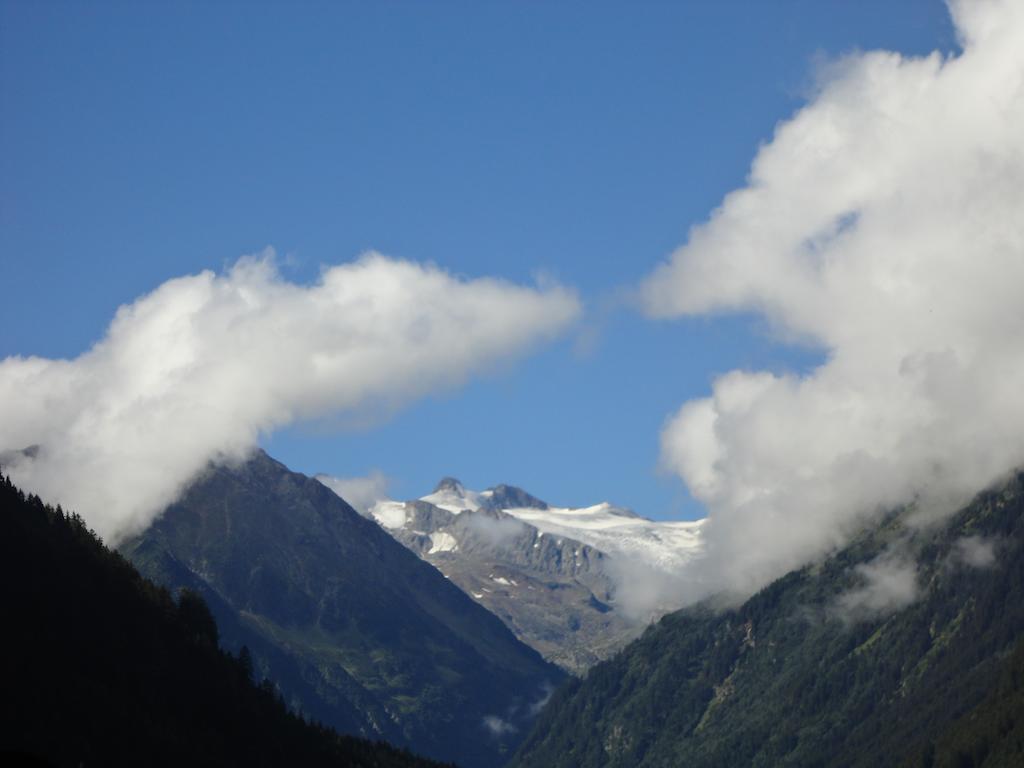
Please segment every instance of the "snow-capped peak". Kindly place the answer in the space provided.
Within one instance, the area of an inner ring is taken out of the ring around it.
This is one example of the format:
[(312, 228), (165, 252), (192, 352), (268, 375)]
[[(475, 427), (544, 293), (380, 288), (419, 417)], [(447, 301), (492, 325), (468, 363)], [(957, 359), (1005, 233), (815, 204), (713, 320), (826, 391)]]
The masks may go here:
[[(657, 521), (642, 517), (631, 510), (605, 502), (581, 508), (553, 507), (514, 486), (500, 485), (481, 492), (468, 490), (454, 477), (444, 477), (432, 493), (419, 499), (455, 515), (465, 511), (500, 511), (535, 528), (539, 534), (578, 541), (614, 557), (637, 560), (672, 573), (702, 551), (704, 544), (703, 521)], [(406, 503), (382, 499), (367, 511), (382, 527), (393, 530), (405, 528), (410, 524), (411, 507)], [(454, 551), (458, 543), (446, 533), (446, 537), (431, 537), (430, 554)]]
[(457, 479), (450, 476), (446, 476), (441, 479), (434, 488), (433, 493), (437, 493), (446, 491), (459, 494), (464, 493), (464, 488), (461, 482)]
[(444, 478), (434, 492), (421, 500), (456, 514), (465, 510), (476, 511), (480, 509), (499, 510), (536, 528), (540, 533), (575, 540), (614, 556), (640, 559), (649, 565), (671, 571), (681, 566), (701, 550), (703, 545), (702, 521), (655, 521), (640, 516), (631, 510), (604, 502), (587, 507), (575, 508), (553, 507), (520, 489), (513, 486), (499, 485), (482, 492), (467, 490), (455, 478)]
[(472, 491), (467, 491), (459, 480), (452, 477), (446, 477), (441, 479), (435, 488), (434, 492), (420, 499), (447, 511), (457, 514), (465, 510), (477, 511), (482, 504), (482, 494)]

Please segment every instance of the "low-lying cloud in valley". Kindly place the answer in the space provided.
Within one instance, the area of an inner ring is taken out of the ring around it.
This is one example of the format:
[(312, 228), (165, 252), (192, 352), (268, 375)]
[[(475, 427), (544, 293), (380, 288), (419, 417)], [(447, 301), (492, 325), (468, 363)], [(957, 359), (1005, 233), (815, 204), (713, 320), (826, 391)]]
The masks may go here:
[(920, 587), (914, 559), (896, 547), (884, 552), (869, 562), (858, 565), (854, 570), (859, 585), (840, 595), (833, 609), (835, 615), (847, 622), (869, 619), (906, 607), (918, 598)]
[(581, 312), (575, 294), (554, 284), (532, 289), (493, 279), (459, 280), (441, 269), (369, 254), (354, 262), (324, 269), (316, 285), (296, 285), (281, 278), (269, 253), (241, 260), (223, 275), (208, 272), (170, 280), (151, 293), (119, 309), (104, 339), (74, 361), (15, 357), (0, 361), (0, 450), (41, 445), (36, 458), (15, 463), (8, 469), (19, 486), (77, 510), (103, 537), (115, 540), (145, 527), (210, 460), (242, 458), (255, 446), (260, 435), (292, 422), (368, 410), (385, 413), (426, 394), (452, 387), (563, 333)]
[(960, 564), (975, 568), (991, 568), (995, 563), (997, 558), (996, 553), (996, 541), (975, 535), (963, 537), (957, 541), (953, 551), (953, 564)]
[(745, 187), (734, 192), (643, 285), (642, 304), (655, 318), (741, 311), (760, 314), (780, 337), (823, 349), (826, 361), (806, 376), (735, 370), (715, 380), (710, 397), (686, 403), (669, 421), (662, 434), (663, 460), (708, 508), (707, 555), (696, 568), (707, 582), (745, 593), (845, 541), (853, 530), (882, 510), (913, 502), (928, 515), (946, 513), (1024, 462), (1024, 105), (1024, 4), (1013, 0), (950, 3), (963, 51), (957, 55), (910, 58), (887, 52), (856, 53), (828, 66), (817, 94), (758, 151)]

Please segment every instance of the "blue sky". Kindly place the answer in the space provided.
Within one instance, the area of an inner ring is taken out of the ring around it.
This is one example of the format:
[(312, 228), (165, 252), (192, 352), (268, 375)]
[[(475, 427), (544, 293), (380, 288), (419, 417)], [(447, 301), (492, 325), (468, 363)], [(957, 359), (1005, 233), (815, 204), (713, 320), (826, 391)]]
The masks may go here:
[(608, 499), (655, 517), (701, 515), (677, 478), (657, 473), (659, 430), (684, 400), (706, 394), (715, 375), (734, 369), (806, 370), (818, 353), (774, 344), (759, 321), (741, 317), (651, 322), (622, 307), (621, 295), (664, 259), (745, 175), (759, 144), (804, 101), (819, 61), (856, 49), (886, 48), (908, 54), (955, 49), (954, 32), (941, 2), (900, 2), (599, 3), (119, 4), (0, 3), (0, 272), (7, 287), (0, 309), (0, 355), (75, 357), (101, 338), (116, 308), (175, 276), (227, 266), (241, 255), (274, 246), (289, 280), (314, 281), (321, 265), (348, 261), (367, 249), (439, 265), (456, 274), (529, 282), (540, 272), (576, 288), (588, 307), (584, 330), (461, 388), (414, 403), (385, 422), (342, 433), (325, 423), (293, 426), (263, 441), (270, 452), (297, 470), (351, 476), (379, 469), (393, 478), (396, 498), (422, 495), (442, 474), (455, 474), (473, 488), (509, 481), (555, 503), (582, 504)]

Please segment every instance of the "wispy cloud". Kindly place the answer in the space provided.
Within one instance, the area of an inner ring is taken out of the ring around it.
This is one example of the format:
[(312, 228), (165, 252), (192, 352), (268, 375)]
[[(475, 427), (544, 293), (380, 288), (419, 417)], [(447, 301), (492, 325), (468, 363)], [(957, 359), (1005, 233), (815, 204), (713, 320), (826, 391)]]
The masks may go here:
[(955, 544), (952, 554), (952, 559), (955, 564), (963, 564), (975, 568), (983, 569), (992, 567), (996, 561), (996, 540), (976, 535), (962, 537)]
[(761, 313), (781, 337), (821, 348), (826, 361), (807, 376), (736, 370), (717, 379), (708, 398), (687, 403), (668, 421), (662, 436), (664, 465), (679, 474), (710, 512), (702, 573), (715, 583), (746, 592), (840, 543), (868, 516), (910, 502), (937, 514), (950, 510), (1024, 460), (1024, 305), (1019, 294), (1024, 277), (1024, 4), (1011, 0), (950, 3), (963, 49), (960, 55), (910, 58), (887, 52), (858, 53), (831, 64), (814, 97), (757, 152), (746, 187), (729, 194), (708, 221), (692, 229), (687, 243), (643, 283), (642, 303), (651, 316), (666, 317), (733, 311)]
[(511, 722), (496, 716), (486, 716), (483, 721), (484, 726), (493, 736), (498, 737), (517, 732), (518, 728)]
[(485, 544), (494, 548), (500, 548), (511, 543), (516, 539), (527, 534), (529, 530), (525, 524), (515, 518), (493, 516), (484, 511), (474, 513), (465, 513), (458, 518), (458, 522)]
[(439, 268), (369, 254), (354, 262), (324, 269), (316, 285), (294, 285), (279, 276), (270, 253), (241, 260), (224, 274), (208, 272), (175, 279), (119, 310), (103, 341), (74, 361), (13, 357), (0, 362), (0, 449), (40, 444), (39, 457), (12, 467), (13, 478), (22, 486), (77, 509), (100, 534), (111, 539), (143, 528), (210, 459), (244, 457), (261, 434), (295, 421), (372, 410), (385, 413), (426, 394), (453, 387), (563, 332), (581, 313), (575, 294), (553, 283), (534, 289), (491, 279), (459, 280)]
[(919, 592), (917, 569), (913, 560), (896, 549), (885, 552), (869, 562), (856, 566), (855, 573), (861, 583), (839, 596), (833, 610), (845, 621), (856, 621), (869, 619), (908, 606), (917, 599)]
[(387, 500), (390, 480), (383, 472), (376, 470), (366, 476), (345, 478), (340, 478), (322, 474), (316, 475), (316, 479), (328, 487), (363, 515), (368, 516), (372, 508), (378, 501)]

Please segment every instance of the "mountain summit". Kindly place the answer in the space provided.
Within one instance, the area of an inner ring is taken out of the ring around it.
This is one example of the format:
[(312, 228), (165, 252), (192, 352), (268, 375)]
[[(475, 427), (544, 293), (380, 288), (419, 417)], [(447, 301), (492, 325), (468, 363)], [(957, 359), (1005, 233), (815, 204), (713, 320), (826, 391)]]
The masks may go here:
[(538, 700), (564, 675), (517, 639), (498, 619), (319, 482), (290, 470), (260, 451), (239, 467), (213, 466), (142, 535), (122, 548), (143, 572), (171, 587), (190, 587), (203, 593), (215, 614), (229, 649), (247, 644), (262, 675), (278, 683), (286, 699), (306, 714), (346, 732), (380, 738), (465, 766), (491, 766), (516, 745)]
[(547, 503), (514, 486), (499, 484), (480, 495), (485, 499), (485, 503), (489, 508), (505, 510), (519, 508), (526, 508), (546, 510), (550, 507)]
[(433, 493), (449, 492), (455, 494), (464, 494), (464, 488), (462, 484), (458, 479), (448, 476), (441, 478), (441, 479), (434, 488)]
[(568, 671), (579, 675), (638, 635), (650, 619), (679, 606), (670, 601), (638, 607), (622, 598), (621, 581), (641, 574), (664, 580), (701, 550), (701, 522), (656, 522), (607, 503), (581, 508), (556, 508), (516, 486), (501, 484), (480, 492), (467, 489), (455, 478), (444, 477), (430, 494), (408, 502), (380, 501), (369, 512), (388, 533), (436, 568), (473, 599), (497, 615), (520, 639)]

